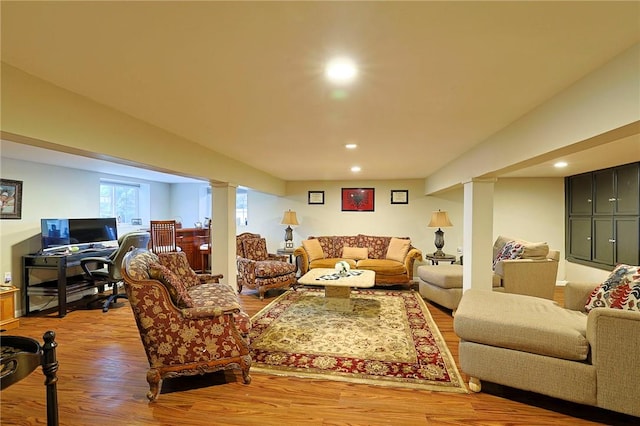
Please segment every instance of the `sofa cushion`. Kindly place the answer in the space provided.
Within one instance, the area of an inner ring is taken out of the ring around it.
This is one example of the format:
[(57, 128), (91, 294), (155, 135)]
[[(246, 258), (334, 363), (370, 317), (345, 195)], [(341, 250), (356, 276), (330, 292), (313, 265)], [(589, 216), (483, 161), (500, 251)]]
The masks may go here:
[[(439, 265), (422, 265), (417, 268), (417, 276), (423, 281), (432, 285), (445, 289), (458, 288), (462, 288), (463, 284), (463, 266), (456, 264), (443, 264)], [(493, 273), (492, 280), (492, 287), (501, 287), (501, 280), (499, 276)]]
[(187, 288), (178, 277), (178, 276), (166, 267), (156, 262), (149, 264), (149, 274), (150, 278), (160, 281), (165, 287), (167, 289), (170, 296), (175, 305), (179, 308), (186, 308), (194, 306), (193, 300), (189, 295)]
[(549, 253), (549, 245), (545, 242), (530, 242), (520, 241), (523, 245), (523, 251), (520, 258), (526, 259), (543, 260), (547, 258)]
[(324, 258), (320, 259), (317, 259), (309, 263), (309, 269), (320, 268), (327, 268), (334, 269), (337, 262), (341, 261), (345, 261), (349, 264), (352, 269), (356, 269), (356, 260), (352, 259), (340, 258)]
[(371, 236), (362, 234), (358, 234), (357, 238), (358, 244), (357, 242), (358, 247), (368, 247), (368, 257), (371, 259), (385, 259), (388, 247), (391, 237), (377, 236)]
[(295, 265), (287, 262), (268, 260), (256, 262), (255, 269), (255, 274), (256, 278), (260, 279), (265, 278), (270, 278), (277, 277), (290, 274), (295, 274), (296, 269), (297, 269)]
[(586, 338), (587, 316), (583, 313), (562, 308), (557, 303), (550, 300), (525, 295), (470, 289), (465, 292), (454, 317), (454, 330), (462, 340), (569, 360), (585, 360), (589, 352), (589, 344)]
[(319, 241), (320, 240), (313, 238), (315, 239), (311, 239), (302, 241), (303, 246), (309, 258), (310, 263), (315, 260), (324, 258), (326, 257)]
[(454, 264), (452, 265), (445, 265), (422, 265), (417, 268), (417, 273), (419, 278), (426, 282), (441, 288), (462, 288), (463, 284), (463, 266)]
[(244, 257), (251, 260), (260, 261), (268, 259), (268, 254), (266, 244), (266, 238), (251, 238), (249, 239), (244, 239), (242, 242), (244, 254)]
[(615, 268), (604, 282), (594, 289), (586, 303), (585, 308), (587, 312), (595, 308), (602, 307), (640, 311), (640, 266), (633, 266), (621, 264)]
[(342, 257), (346, 259), (350, 259), (359, 260), (368, 258), (368, 249), (365, 247), (354, 247), (344, 246), (343, 249)]
[(356, 265), (357, 269), (362, 269), (375, 271), (377, 275), (395, 275), (406, 274), (406, 269), (404, 263), (393, 260), (387, 259), (365, 259), (363, 260), (359, 260)]
[(200, 280), (189, 264), (187, 256), (185, 252), (170, 252), (168, 253), (159, 253), (158, 255), (159, 263), (167, 268), (175, 274), (187, 288), (189, 288), (200, 284)]
[(388, 247), (385, 258), (390, 260), (394, 260), (399, 262), (403, 262), (410, 248), (410, 240), (395, 238), (394, 236), (390, 241)]

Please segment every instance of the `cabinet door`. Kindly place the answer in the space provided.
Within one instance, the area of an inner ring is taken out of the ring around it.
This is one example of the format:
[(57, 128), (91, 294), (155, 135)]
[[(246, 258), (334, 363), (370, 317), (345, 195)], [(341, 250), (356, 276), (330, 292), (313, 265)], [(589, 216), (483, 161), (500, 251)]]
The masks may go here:
[(614, 173), (613, 169), (608, 169), (602, 171), (594, 172), (594, 178), (593, 182), (594, 186), (594, 214), (602, 214), (609, 215), (613, 214), (616, 200), (614, 182)]
[(592, 222), (591, 217), (583, 217), (575, 218), (573, 217), (569, 219), (569, 243), (568, 252), (571, 257), (588, 261), (591, 260), (591, 252), (592, 248), (591, 239), (591, 228)]
[(640, 182), (640, 174), (639, 172), (640, 164), (637, 163), (620, 167), (616, 169), (616, 206), (615, 213), (623, 215), (635, 215), (639, 214)]
[(590, 173), (585, 174), (573, 176), (569, 178), (570, 214), (575, 215), (592, 215), (592, 174)]
[(615, 234), (615, 264), (623, 263), (630, 265), (640, 265), (640, 218), (636, 217), (631, 217), (627, 218), (614, 218)]
[(613, 237), (613, 221), (612, 217), (593, 217), (593, 261), (609, 265), (613, 265), (614, 261), (614, 245), (615, 241)]

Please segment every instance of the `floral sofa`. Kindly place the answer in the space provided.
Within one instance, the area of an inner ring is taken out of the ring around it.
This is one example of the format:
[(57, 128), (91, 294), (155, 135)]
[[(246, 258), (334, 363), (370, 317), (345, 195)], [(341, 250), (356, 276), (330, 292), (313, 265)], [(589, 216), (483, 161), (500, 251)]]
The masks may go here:
[(297, 264), (302, 274), (314, 268), (334, 268), (336, 263), (340, 261), (347, 261), (351, 268), (372, 270), (376, 273), (375, 280), (376, 285), (387, 285), (410, 284), (413, 278), (414, 262), (422, 260), (422, 254), (420, 250), (412, 246), (410, 238), (401, 238), (358, 234), (353, 236), (330, 236), (310, 237), (302, 242), (302, 246), (295, 249), (294, 254), (297, 260)]
[(123, 261), (122, 273), (126, 290), (150, 367), (146, 377), (150, 387), (147, 397), (153, 402), (157, 398), (164, 378), (201, 374), (227, 369), (241, 369), (244, 383), (251, 383), (249, 372), (251, 364), (248, 337), (250, 329), (250, 318), (241, 308), (236, 291), (231, 286), (218, 282), (222, 275), (196, 274), (190, 267), (184, 252), (165, 253), (157, 255), (144, 249), (136, 249), (126, 255)]
[(454, 318), (454, 330), (460, 338), (459, 357), (461, 370), (470, 376), (470, 390), (480, 392), (482, 380), (632, 415), (640, 417), (640, 309), (640, 266), (619, 265), (601, 285), (586, 283), (568, 283), (564, 289), (564, 308), (553, 301), (537, 297), (472, 289), (465, 291)]

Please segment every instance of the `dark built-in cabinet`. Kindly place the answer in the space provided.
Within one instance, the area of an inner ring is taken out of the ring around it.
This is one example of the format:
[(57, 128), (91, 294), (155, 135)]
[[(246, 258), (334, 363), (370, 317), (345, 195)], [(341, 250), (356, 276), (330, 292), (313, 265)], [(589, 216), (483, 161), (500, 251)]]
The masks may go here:
[(574, 262), (609, 270), (621, 263), (636, 265), (640, 264), (640, 162), (629, 164), (568, 177), (565, 180), (566, 214), (566, 246), (567, 260)]

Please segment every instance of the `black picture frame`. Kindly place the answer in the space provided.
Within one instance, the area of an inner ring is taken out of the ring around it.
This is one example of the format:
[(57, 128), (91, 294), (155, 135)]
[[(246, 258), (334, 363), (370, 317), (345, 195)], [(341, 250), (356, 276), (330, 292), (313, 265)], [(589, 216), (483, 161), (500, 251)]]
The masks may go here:
[(365, 212), (373, 212), (375, 208), (375, 188), (342, 188), (342, 194), (341, 198), (342, 206), (342, 211)]
[(391, 204), (408, 204), (409, 201), (408, 190), (391, 190), (390, 199)]
[(0, 219), (21, 219), (22, 203), (22, 190), (23, 182), (21, 181), (5, 179), (0, 179)]
[(324, 191), (308, 191), (308, 204), (313, 205), (323, 205), (324, 203)]

